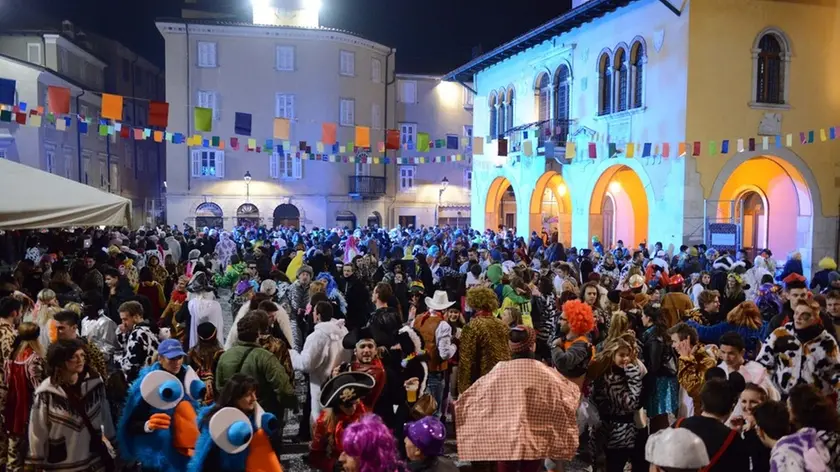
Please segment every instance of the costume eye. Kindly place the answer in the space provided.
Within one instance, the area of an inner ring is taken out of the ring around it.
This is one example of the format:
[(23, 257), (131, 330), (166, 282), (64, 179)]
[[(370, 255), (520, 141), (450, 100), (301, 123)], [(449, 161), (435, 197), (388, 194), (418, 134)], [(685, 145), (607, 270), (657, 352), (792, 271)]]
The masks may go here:
[(206, 386), (204, 382), (200, 380), (196, 372), (191, 367), (187, 367), (187, 371), (183, 383), (185, 390), (191, 399), (195, 401), (200, 401), (204, 399), (206, 392)]
[(280, 425), (276, 416), (270, 413), (265, 412), (263, 408), (258, 404), (256, 404), (254, 415), (254, 421), (257, 429), (263, 429), (268, 436), (272, 436), (278, 429)]
[(209, 430), (211, 437), (216, 445), (225, 452), (231, 454), (236, 454), (243, 451), (248, 447), (253, 436), (253, 429), (248, 418), (242, 411), (237, 408), (229, 407), (224, 407), (214, 414), (209, 423)]
[(168, 410), (174, 408), (182, 399), (184, 395), (184, 388), (180, 381), (173, 375), (163, 371), (153, 371), (146, 375), (142, 381), (140, 388), (142, 398), (152, 407), (161, 410)]

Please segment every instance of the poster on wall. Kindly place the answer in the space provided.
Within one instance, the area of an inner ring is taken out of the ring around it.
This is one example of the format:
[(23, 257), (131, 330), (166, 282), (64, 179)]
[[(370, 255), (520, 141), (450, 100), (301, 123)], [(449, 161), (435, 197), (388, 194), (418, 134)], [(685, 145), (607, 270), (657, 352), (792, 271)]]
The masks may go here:
[(738, 225), (733, 223), (710, 223), (708, 226), (708, 239), (706, 243), (710, 247), (714, 247), (720, 251), (725, 250), (729, 251), (733, 254), (738, 248)]

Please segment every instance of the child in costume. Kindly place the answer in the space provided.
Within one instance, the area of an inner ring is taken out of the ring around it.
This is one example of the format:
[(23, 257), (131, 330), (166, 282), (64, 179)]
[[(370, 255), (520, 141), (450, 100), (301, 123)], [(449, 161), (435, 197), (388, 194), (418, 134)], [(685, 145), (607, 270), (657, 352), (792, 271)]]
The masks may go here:
[(189, 472), (217, 471), (234, 472), (254, 471), (267, 472), (283, 472), (280, 462), (270, 442), (270, 438), (281, 424), (273, 414), (265, 412), (256, 400), (257, 382), (250, 376), (243, 374), (235, 374), (226, 384), (218, 396), (216, 404), (201, 411), (198, 421), (200, 433), (195, 452), (186, 469)]
[(167, 472), (184, 471), (193, 452), (199, 435), (196, 421), (198, 402), (205, 398), (206, 387), (191, 366), (183, 365), (186, 355), (179, 340), (169, 339), (160, 343), (158, 350), (159, 361), (142, 370), (138, 378), (129, 389), (125, 406), (117, 428), (117, 436), (123, 460), (140, 462), (144, 470)]
[(337, 375), (328, 380), (322, 387), (320, 399), (320, 403), (323, 408), (315, 424), (312, 439), (310, 444), (309, 465), (314, 469), (324, 472), (333, 472), (337, 461), (343, 452), (342, 439), (345, 429), (350, 425), (356, 422), (367, 412), (360, 399), (368, 394), (375, 385), (375, 380), (371, 375), (361, 372), (344, 372)]

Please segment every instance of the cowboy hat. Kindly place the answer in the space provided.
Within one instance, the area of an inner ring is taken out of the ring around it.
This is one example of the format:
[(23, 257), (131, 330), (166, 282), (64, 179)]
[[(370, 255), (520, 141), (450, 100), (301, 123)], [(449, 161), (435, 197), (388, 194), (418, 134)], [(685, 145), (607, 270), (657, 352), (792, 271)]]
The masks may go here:
[(439, 290), (435, 292), (433, 297), (425, 297), (425, 304), (429, 309), (438, 311), (447, 309), (457, 302), (453, 301), (449, 301), (447, 292)]
[(335, 407), (342, 403), (349, 404), (358, 399), (363, 397), (373, 389), (376, 383), (374, 377), (366, 373), (360, 372), (343, 372), (331, 378), (323, 385), (320, 396), (319, 401), (322, 408), (330, 408)]

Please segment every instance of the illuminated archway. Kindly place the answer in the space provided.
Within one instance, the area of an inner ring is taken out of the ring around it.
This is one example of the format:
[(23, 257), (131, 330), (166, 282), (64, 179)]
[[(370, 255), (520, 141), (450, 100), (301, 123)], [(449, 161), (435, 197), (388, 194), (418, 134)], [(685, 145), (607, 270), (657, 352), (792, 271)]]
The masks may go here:
[(194, 223), (198, 229), (206, 227), (211, 228), (220, 228), (224, 227), (223, 218), (223, 212), (221, 208), (218, 204), (211, 202), (206, 202), (199, 204), (195, 211), (196, 222)]
[[(744, 247), (756, 240), (772, 250), (776, 259), (783, 259), (793, 251), (800, 251), (803, 257), (803, 266), (808, 272), (813, 241), (813, 217), (815, 208), (810, 185), (798, 168), (787, 160), (772, 155), (760, 155), (748, 159), (738, 165), (727, 175), (722, 171), (717, 180), (725, 179), (715, 199), (717, 221), (739, 224), (739, 246)], [(755, 206), (760, 202), (759, 209)]]
[(502, 225), (513, 228), (517, 225), (516, 219), (517, 207), (516, 196), (510, 181), (504, 177), (497, 177), (491, 184), (487, 196), (485, 206), (485, 228), (491, 229), (497, 231), (500, 225)]
[(648, 230), (649, 208), (647, 191), (638, 174), (628, 166), (619, 164), (607, 168), (600, 176), (594, 187), (590, 203), (589, 236), (598, 236), (604, 246), (609, 247), (620, 239), (626, 247), (633, 247), (648, 239)]
[(546, 231), (549, 235), (554, 232), (558, 232), (560, 242), (567, 247), (571, 246), (572, 226), (572, 220), (571, 216), (572, 210), (571, 193), (562, 176), (557, 171), (548, 171), (538, 179), (531, 197), (530, 206), (530, 230), (539, 232)]

